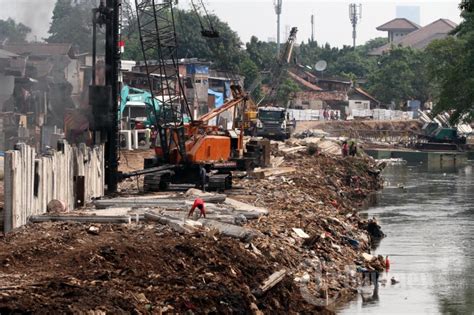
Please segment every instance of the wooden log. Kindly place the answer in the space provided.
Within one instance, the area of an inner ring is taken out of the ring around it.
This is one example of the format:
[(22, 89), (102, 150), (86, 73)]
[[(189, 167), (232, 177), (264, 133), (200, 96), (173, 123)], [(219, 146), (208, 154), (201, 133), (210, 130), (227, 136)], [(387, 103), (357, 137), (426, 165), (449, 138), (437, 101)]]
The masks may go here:
[(293, 147), (281, 148), (279, 151), (287, 154), (292, 153), (300, 152), (306, 150), (306, 146), (295, 146), (297, 147)]
[(179, 209), (186, 207), (186, 200), (170, 199), (155, 199), (133, 198), (116, 198), (114, 199), (98, 200), (94, 201), (94, 205), (98, 208), (117, 207), (161, 207)]
[[(196, 231), (196, 225), (193, 223), (197, 221), (194, 221), (190, 224), (186, 224), (186, 221), (174, 217), (166, 216), (150, 212), (146, 212), (145, 215), (145, 219), (157, 222), (161, 224), (166, 225), (170, 227), (175, 231), (179, 233), (192, 233)], [(188, 220), (191, 221), (193, 220)]]
[(54, 216), (48, 215), (44, 215), (40, 216), (30, 216), (29, 221), (33, 223), (54, 222), (68, 222), (91, 223), (99, 223), (108, 224), (106, 223), (115, 224), (125, 223), (127, 224), (131, 223), (131, 216), (128, 215), (124, 216), (83, 216), (61, 215)]
[(238, 239), (244, 241), (249, 242), (256, 237), (260, 235), (257, 231), (252, 229), (246, 228), (231, 224), (216, 221), (208, 219), (200, 219), (204, 226), (209, 228), (218, 230), (221, 234), (227, 236)]
[(286, 270), (284, 269), (280, 269), (282, 270), (277, 271), (267, 278), (261, 286), (255, 290), (254, 290), (253, 294), (258, 297), (260, 297), (265, 294), (265, 293), (276, 285), (283, 280), (286, 275)]

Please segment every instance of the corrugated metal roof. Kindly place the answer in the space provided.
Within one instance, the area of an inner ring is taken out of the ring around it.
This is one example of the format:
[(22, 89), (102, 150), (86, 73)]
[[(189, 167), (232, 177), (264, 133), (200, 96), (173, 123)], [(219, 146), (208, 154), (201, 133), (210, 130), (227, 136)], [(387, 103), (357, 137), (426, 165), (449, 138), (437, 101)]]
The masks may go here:
[(425, 48), (429, 43), (435, 39), (445, 38), (457, 25), (457, 24), (447, 19), (439, 19), (426, 26), (422, 28), (412, 32), (401, 38), (393, 42), (380, 47), (375, 49), (368, 54), (371, 55), (380, 55), (385, 52), (390, 50), (392, 46), (399, 46), (410, 47), (414, 48), (421, 49)]
[(3, 59), (8, 59), (16, 57), (18, 57), (18, 55), (9, 51), (1, 49), (0, 50), (0, 58)]
[(376, 29), (381, 31), (402, 30), (416, 30), (421, 28), (421, 26), (405, 18), (396, 18), (376, 28)]
[(355, 92), (360, 94), (379, 104), (380, 104), (380, 101), (378, 100), (373, 96), (366, 91), (359, 87), (355, 87), (354, 90)]
[(40, 43), (8, 43), (3, 46), (3, 49), (14, 53), (19, 55), (40, 56), (66, 55), (73, 59), (75, 58), (74, 51), (71, 44)]

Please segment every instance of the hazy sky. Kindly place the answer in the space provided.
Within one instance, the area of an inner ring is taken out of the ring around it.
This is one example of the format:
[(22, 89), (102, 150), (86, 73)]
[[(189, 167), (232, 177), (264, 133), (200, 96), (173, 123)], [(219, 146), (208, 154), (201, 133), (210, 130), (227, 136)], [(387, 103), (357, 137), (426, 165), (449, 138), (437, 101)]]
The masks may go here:
[[(298, 41), (308, 40), (311, 34), (310, 15), (315, 14), (315, 39), (320, 43), (328, 42), (334, 46), (350, 45), (352, 41), (352, 32), (348, 14), (348, 4), (355, 1), (336, 0), (332, 1), (311, 0), (283, 0), (282, 26), (281, 31), (282, 41), (285, 40), (285, 26), (295, 26), (299, 28)], [(272, 0), (204, 0), (207, 8), (229, 24), (240, 36), (242, 41), (248, 41), (253, 34), (261, 39), (266, 40), (271, 37), (276, 38), (276, 17)], [(383, 0), (375, 1), (362, 1), (362, 18), (358, 27), (358, 44), (378, 36), (385, 36), (386, 32), (379, 32), (375, 28), (395, 17), (395, 5), (415, 5), (420, 6), (421, 16), (421, 25), (425, 25), (439, 18), (447, 18), (457, 23), (460, 23), (458, 4), (460, 0), (430, 1), (411, 1), (401, 0), (397, 1)], [(34, 29), (31, 38), (35, 36), (39, 39), (46, 36), (50, 21), (55, 0), (0, 0), (0, 19), (12, 17)], [(189, 8), (189, 0), (181, 0), (179, 6), (183, 8)]]

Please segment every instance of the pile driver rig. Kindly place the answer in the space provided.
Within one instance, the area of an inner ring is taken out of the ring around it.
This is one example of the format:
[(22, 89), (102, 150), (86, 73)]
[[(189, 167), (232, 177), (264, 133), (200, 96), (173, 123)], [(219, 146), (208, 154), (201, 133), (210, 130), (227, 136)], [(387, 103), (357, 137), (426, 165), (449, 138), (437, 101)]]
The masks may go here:
[[(119, 16), (121, 0), (105, 0), (94, 12), (94, 25), (105, 25), (106, 31), (106, 82), (105, 86), (96, 86), (94, 77), (90, 92), (94, 116), (94, 129), (101, 135), (99, 140), (106, 143), (106, 176), (109, 194), (116, 191), (118, 181), (134, 176), (145, 175), (144, 186), (145, 190), (153, 191), (167, 189), (170, 184), (193, 184), (209, 189), (222, 190), (232, 188), (232, 171), (238, 169), (247, 169), (264, 164), (269, 155), (269, 144), (257, 145), (253, 142), (248, 148), (248, 152), (244, 153), (242, 120), (237, 124), (238, 118), (234, 117), (235, 129), (227, 130), (209, 125), (209, 121), (227, 110), (244, 113), (248, 98), (240, 86), (232, 86), (232, 99), (219, 108), (197, 118), (193, 117), (193, 113), (186, 99), (183, 81), (179, 71), (174, 6), (173, 0), (135, 0), (135, 13), (148, 89), (152, 99), (158, 100), (160, 107), (151, 106), (157, 136), (154, 144), (155, 158), (145, 159), (143, 170), (125, 174), (118, 172), (118, 74), (118, 64), (120, 57), (118, 48), (119, 36)], [(151, 78), (158, 78), (159, 90), (153, 85), (157, 82)]]

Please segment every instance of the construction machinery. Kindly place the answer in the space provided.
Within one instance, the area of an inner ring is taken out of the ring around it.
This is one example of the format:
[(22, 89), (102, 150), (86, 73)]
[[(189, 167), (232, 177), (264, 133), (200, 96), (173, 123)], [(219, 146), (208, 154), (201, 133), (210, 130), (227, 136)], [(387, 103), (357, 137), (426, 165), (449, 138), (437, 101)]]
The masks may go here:
[(467, 140), (466, 135), (472, 134), (472, 128), (468, 125), (460, 124), (456, 125), (452, 125), (450, 121), (450, 114), (445, 112), (439, 114), (434, 117), (429, 116), (426, 112), (418, 111), (420, 118), (424, 123), (420, 133), (418, 133), (418, 140), (414, 145), (416, 149), (423, 150), (449, 151), (464, 150), (466, 149), (466, 144)]
[(428, 122), (422, 127), (422, 131), (418, 136), (419, 139), (414, 148), (422, 150), (451, 151), (462, 150), (464, 145), (466, 144), (466, 137), (463, 137), (458, 134), (457, 128), (440, 126), (440, 124), (433, 122)]
[(268, 94), (258, 103), (257, 116), (253, 133), (257, 136), (272, 139), (286, 139), (290, 138), (296, 126), (296, 122), (290, 115), (287, 109), (287, 104), (281, 104), (281, 101), (277, 98), (278, 90), (282, 81), (286, 75), (288, 66), (290, 62), (294, 46), (296, 41), (297, 27), (292, 27), (289, 37), (274, 66), (270, 72), (271, 77), (270, 90)]
[[(155, 157), (144, 161), (145, 170), (120, 175), (124, 178), (145, 174), (144, 189), (153, 191), (166, 189), (170, 184), (193, 184), (209, 189), (222, 190), (232, 188), (232, 170), (243, 169), (259, 165), (268, 160), (260, 158), (262, 149), (269, 155), (269, 145), (249, 145), (249, 153), (244, 154), (242, 124), (235, 113), (245, 111), (247, 96), (239, 86), (232, 86), (232, 99), (220, 107), (198, 118), (193, 117), (193, 112), (188, 105), (178, 67), (175, 25), (172, 1), (135, 0), (140, 40), (149, 87), (146, 96), (152, 102), (158, 101), (159, 106), (148, 106), (157, 135), (154, 145)], [(233, 110), (235, 129), (228, 130), (209, 124), (212, 120), (227, 110)], [(158, 77), (160, 89), (153, 89), (151, 76)]]

